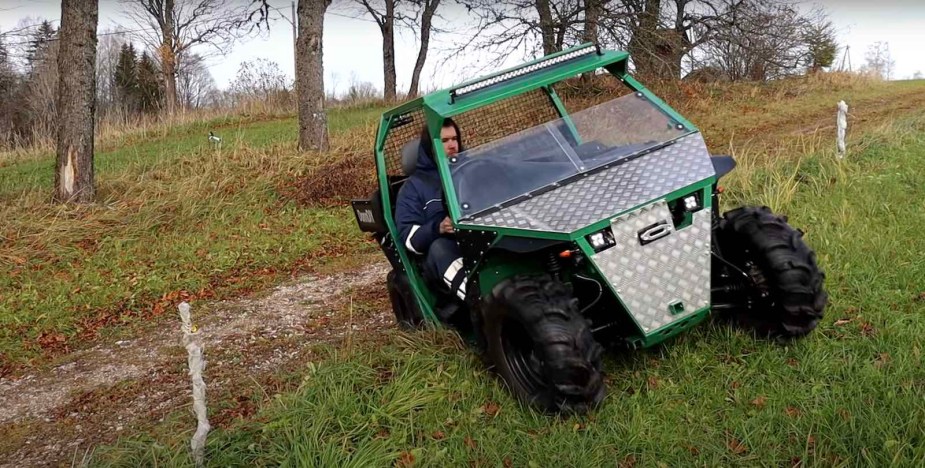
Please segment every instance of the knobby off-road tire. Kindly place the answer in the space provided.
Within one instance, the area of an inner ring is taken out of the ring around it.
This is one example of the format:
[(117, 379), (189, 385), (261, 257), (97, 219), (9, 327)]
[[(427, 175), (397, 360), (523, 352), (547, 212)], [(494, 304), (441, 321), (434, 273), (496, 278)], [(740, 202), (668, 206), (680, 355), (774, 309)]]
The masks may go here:
[(423, 328), (424, 324), (424, 319), (410, 285), (409, 279), (405, 273), (392, 269), (387, 276), (387, 287), (393, 312), (400, 328), (407, 330), (413, 330)]
[[(761, 336), (789, 339), (805, 336), (817, 326), (827, 302), (827, 295), (823, 288), (824, 274), (817, 265), (815, 253), (804, 242), (802, 233), (789, 225), (785, 217), (774, 215), (768, 207), (744, 207), (727, 212), (719, 222), (716, 234), (719, 248), (724, 258), (749, 276), (750, 280), (740, 284), (752, 305), (724, 311), (724, 315), (741, 328), (749, 329)], [(740, 272), (732, 272), (731, 277), (742, 276)], [(718, 265), (713, 274), (722, 269), (722, 265)]]
[(517, 276), (499, 283), (486, 300), (482, 321), (487, 359), (515, 396), (525, 403), (546, 412), (580, 414), (598, 405), (606, 394), (602, 376), (602, 348), (593, 338), (587, 320), (578, 312), (576, 300), (568, 287), (548, 276), (539, 276)]

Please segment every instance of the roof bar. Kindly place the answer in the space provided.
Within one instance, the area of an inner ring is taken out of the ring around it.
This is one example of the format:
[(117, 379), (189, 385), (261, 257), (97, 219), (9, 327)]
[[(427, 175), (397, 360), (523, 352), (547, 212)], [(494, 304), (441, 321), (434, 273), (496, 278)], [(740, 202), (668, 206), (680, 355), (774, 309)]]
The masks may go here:
[(593, 53), (602, 54), (600, 47), (595, 43), (588, 43), (541, 60), (529, 63), (517, 68), (511, 69), (473, 82), (467, 83), (450, 91), (451, 102), (455, 102), (456, 98), (460, 97), (496, 84), (516, 78), (577, 58), (589, 55)]

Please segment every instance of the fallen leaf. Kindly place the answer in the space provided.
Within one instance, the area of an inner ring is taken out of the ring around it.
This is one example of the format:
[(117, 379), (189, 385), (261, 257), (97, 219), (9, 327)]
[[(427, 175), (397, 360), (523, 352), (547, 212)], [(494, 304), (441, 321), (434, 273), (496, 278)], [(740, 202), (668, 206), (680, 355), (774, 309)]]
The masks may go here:
[(746, 446), (740, 441), (734, 437), (730, 437), (727, 443), (727, 447), (732, 453), (737, 455), (741, 455), (747, 452)]
[(509, 468), (513, 467), (513, 463), (511, 459), (509, 457), (505, 457), (503, 460), (503, 465), (505, 468)]
[(399, 458), (396, 462), (395, 467), (409, 467), (414, 465), (415, 459), (414, 455), (410, 451), (402, 452)]
[(655, 390), (659, 388), (659, 381), (656, 377), (652, 376), (647, 379), (647, 383), (649, 388), (649, 390)]
[(862, 336), (869, 337), (873, 336), (874, 335), (876, 331), (874, 327), (868, 322), (864, 321), (860, 326), (860, 329)]
[(464, 439), (464, 443), (467, 447), (471, 449), (475, 449), (477, 448), (477, 444), (475, 440), (468, 436), (467, 435)]
[(849, 319), (839, 319), (835, 321), (834, 325), (837, 326), (841, 326), (849, 323), (853, 320)]
[(432, 438), (435, 440), (441, 440), (445, 438), (445, 433), (442, 431), (436, 431), (432, 434)]
[(800, 416), (801, 415), (801, 411), (799, 409), (792, 406), (788, 406), (785, 410), (785, 413), (791, 418)]
[(618, 463), (618, 468), (634, 468), (637, 462), (635, 455), (627, 455), (623, 460)]
[(751, 404), (759, 409), (761, 409), (766, 405), (767, 399), (765, 396), (762, 395), (757, 397), (751, 401)]
[(919, 302), (925, 302), (925, 292), (921, 292), (914, 300), (914, 301)]
[(490, 417), (493, 417), (497, 415), (500, 410), (500, 406), (496, 403), (492, 401), (489, 401), (482, 407), (483, 413)]

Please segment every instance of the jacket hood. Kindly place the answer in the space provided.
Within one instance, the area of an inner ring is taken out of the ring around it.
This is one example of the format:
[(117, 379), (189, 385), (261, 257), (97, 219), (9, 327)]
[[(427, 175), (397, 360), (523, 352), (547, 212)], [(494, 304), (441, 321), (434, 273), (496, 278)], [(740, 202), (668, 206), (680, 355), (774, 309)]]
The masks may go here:
[(430, 151), (430, 145), (426, 145), (422, 142), (418, 150), (418, 157), (416, 163), (416, 172), (438, 173), (436, 163), (434, 160), (432, 151)]

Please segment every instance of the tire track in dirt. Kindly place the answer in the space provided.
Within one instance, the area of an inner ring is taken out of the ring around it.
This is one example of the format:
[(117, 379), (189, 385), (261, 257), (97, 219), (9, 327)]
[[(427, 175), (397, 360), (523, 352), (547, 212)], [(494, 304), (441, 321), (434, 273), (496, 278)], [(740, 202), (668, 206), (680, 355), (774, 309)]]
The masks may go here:
[[(140, 425), (149, 424), (191, 403), (185, 351), (180, 344), (179, 320), (167, 327), (130, 339), (102, 345), (67, 356), (54, 368), (15, 379), (0, 379), (0, 439), (0, 466), (29, 466), (70, 463), (98, 444), (110, 442)], [(209, 395), (215, 396), (241, 382), (256, 383), (256, 378), (273, 374), (286, 364), (296, 364), (309, 356), (316, 345), (341, 343), (352, 338), (353, 334), (373, 334), (392, 327), (393, 320), (387, 306), (353, 313), (353, 297), (359, 292), (358, 300), (368, 302), (371, 296), (385, 293), (384, 279), (388, 269), (388, 263), (377, 261), (362, 269), (325, 276), (310, 276), (276, 287), (265, 297), (192, 305), (193, 321), (199, 326), (207, 364), (205, 375)], [(222, 419), (222, 415), (210, 411), (210, 418)]]

